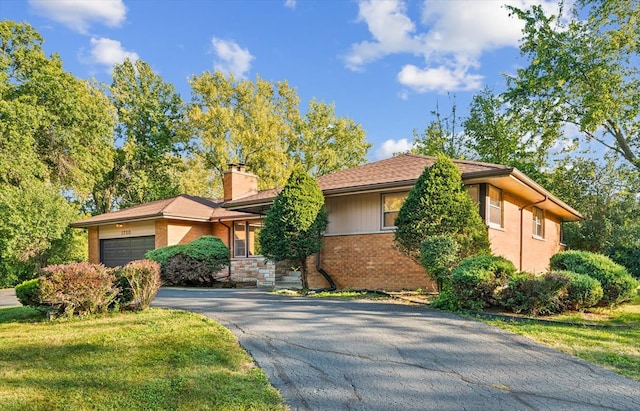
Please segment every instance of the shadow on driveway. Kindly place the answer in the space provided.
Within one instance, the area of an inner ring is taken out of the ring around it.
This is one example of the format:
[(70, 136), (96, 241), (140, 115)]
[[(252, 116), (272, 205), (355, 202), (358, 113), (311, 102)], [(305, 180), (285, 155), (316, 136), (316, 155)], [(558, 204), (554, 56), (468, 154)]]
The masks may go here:
[(640, 410), (640, 384), (602, 368), (535, 343), (530, 340), (481, 323), (423, 307), (377, 302), (283, 297), (256, 290), (214, 290), (162, 288), (153, 306), (191, 310), (215, 319), (231, 330), (265, 372), (293, 410), (463, 410)]

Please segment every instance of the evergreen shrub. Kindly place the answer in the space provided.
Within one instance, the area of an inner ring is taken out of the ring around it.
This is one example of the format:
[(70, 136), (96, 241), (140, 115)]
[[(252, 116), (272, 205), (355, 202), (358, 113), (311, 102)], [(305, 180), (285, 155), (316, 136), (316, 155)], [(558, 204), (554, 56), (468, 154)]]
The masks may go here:
[(516, 268), (512, 262), (502, 257), (485, 255), (465, 259), (456, 267), (452, 270), (449, 283), (444, 286), (450, 290), (442, 295), (444, 299), (451, 299), (456, 308), (465, 308), (478, 310), (490, 306), (498, 304), (496, 293), (500, 287), (504, 286), (516, 272)]
[(640, 248), (635, 246), (628, 246), (624, 247), (618, 247), (614, 250), (609, 253), (610, 258), (617, 263), (624, 266), (632, 276), (639, 280), (640, 280)]
[(215, 274), (230, 264), (230, 253), (228, 248), (219, 238), (212, 236), (203, 236), (188, 244), (165, 247), (149, 251), (145, 255), (146, 259), (155, 261), (161, 264), (161, 281), (168, 285), (211, 285), (219, 281)]
[(15, 287), (16, 296), (22, 305), (36, 307), (41, 305), (40, 298), (39, 284), (39, 280), (37, 277), (36, 279), (28, 280), (21, 283)]
[(579, 310), (595, 306), (603, 297), (603, 291), (599, 281), (587, 275), (566, 271), (555, 271), (555, 275), (562, 275), (567, 277), (571, 280), (567, 288), (566, 305), (568, 309)]
[(551, 259), (550, 264), (552, 270), (566, 270), (589, 276), (599, 281), (602, 287), (603, 292), (603, 296), (598, 304), (612, 306), (619, 304), (630, 299), (635, 295), (635, 291), (638, 286), (638, 282), (634, 279), (624, 267), (614, 262), (608, 257), (603, 255), (585, 251), (566, 251), (555, 254)]
[(537, 275), (530, 273), (520, 273), (514, 276), (509, 282), (507, 287), (501, 290), (500, 295), (500, 300), (502, 305), (516, 313), (522, 313), (534, 315), (545, 315), (559, 313), (564, 311), (567, 298), (567, 289), (571, 281), (569, 277), (565, 275), (551, 272), (541, 275)]

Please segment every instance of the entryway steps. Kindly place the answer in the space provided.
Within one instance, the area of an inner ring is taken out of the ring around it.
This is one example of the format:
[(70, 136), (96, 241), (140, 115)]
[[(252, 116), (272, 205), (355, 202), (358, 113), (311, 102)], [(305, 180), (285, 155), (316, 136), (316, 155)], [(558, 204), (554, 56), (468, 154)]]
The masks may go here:
[(301, 278), (300, 273), (289, 272), (287, 275), (283, 275), (276, 279), (274, 287), (276, 289), (301, 289), (302, 287)]

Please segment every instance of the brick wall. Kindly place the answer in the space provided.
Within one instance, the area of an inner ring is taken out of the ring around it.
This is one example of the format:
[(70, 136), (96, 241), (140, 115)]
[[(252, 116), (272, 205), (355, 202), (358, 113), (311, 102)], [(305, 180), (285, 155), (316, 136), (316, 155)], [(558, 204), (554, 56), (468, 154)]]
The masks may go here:
[[(398, 251), (393, 244), (393, 233), (384, 233), (336, 236), (328, 236), (324, 238), (324, 245), (321, 255), (321, 266), (333, 279), (338, 289), (357, 289), (414, 290), (420, 288), (427, 291), (437, 290), (436, 284), (427, 277), (422, 267), (418, 264)], [(315, 270), (315, 256), (311, 256), (307, 262), (309, 270), (309, 288), (322, 288), (328, 285), (325, 279)]]
[(167, 225), (167, 245), (187, 244), (205, 235), (212, 235), (212, 227), (211, 223), (191, 222), (175, 220), (170, 220)]
[(88, 259), (90, 263), (98, 264), (100, 261), (100, 250), (99, 235), (99, 231), (98, 227), (88, 227)]
[(165, 247), (168, 245), (168, 221), (163, 219), (155, 221), (155, 249)]
[[(547, 270), (551, 256), (563, 249), (560, 243), (560, 223), (557, 217), (545, 211), (545, 235), (543, 239), (533, 238), (532, 215), (532, 207), (530, 203), (508, 192), (503, 192), (504, 210), (504, 225), (502, 229), (489, 228), (488, 233), (493, 254), (504, 257), (512, 261), (519, 270), (539, 273)], [(520, 246), (522, 240), (522, 265), (520, 265)], [(522, 224), (520, 210), (522, 206), (526, 206), (522, 212)]]
[[(224, 244), (228, 247), (230, 247), (229, 240), (230, 232), (233, 222), (226, 222), (224, 223), (213, 223), (212, 231), (212, 235), (221, 239)], [(227, 226), (223, 225), (226, 224)]]

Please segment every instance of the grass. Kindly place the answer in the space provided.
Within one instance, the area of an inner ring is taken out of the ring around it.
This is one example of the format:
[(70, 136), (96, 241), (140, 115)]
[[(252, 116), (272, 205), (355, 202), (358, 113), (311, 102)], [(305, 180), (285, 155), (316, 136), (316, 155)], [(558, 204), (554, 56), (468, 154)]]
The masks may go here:
[(321, 298), (328, 298), (352, 300), (360, 299), (373, 300), (384, 300), (389, 299), (389, 296), (383, 293), (379, 293), (374, 291), (368, 291), (350, 290), (336, 291), (306, 292), (299, 290), (279, 290), (274, 292), (274, 294), (298, 297)]
[(582, 322), (596, 324), (604, 327), (590, 327), (578, 325), (568, 325), (527, 322), (485, 321), (503, 329), (523, 335), (543, 344), (558, 350), (612, 370), (627, 377), (640, 381), (640, 296), (633, 301), (615, 309), (597, 309), (582, 313), (574, 313), (544, 318), (566, 322)]
[(286, 408), (278, 392), (272, 387), (263, 371), (254, 366), (251, 358), (239, 345), (235, 337), (218, 323), (195, 314), (182, 311), (153, 309), (138, 313), (121, 313), (78, 319), (43, 320), (41, 313), (28, 307), (0, 308), (0, 403), (4, 410), (282, 410)]

